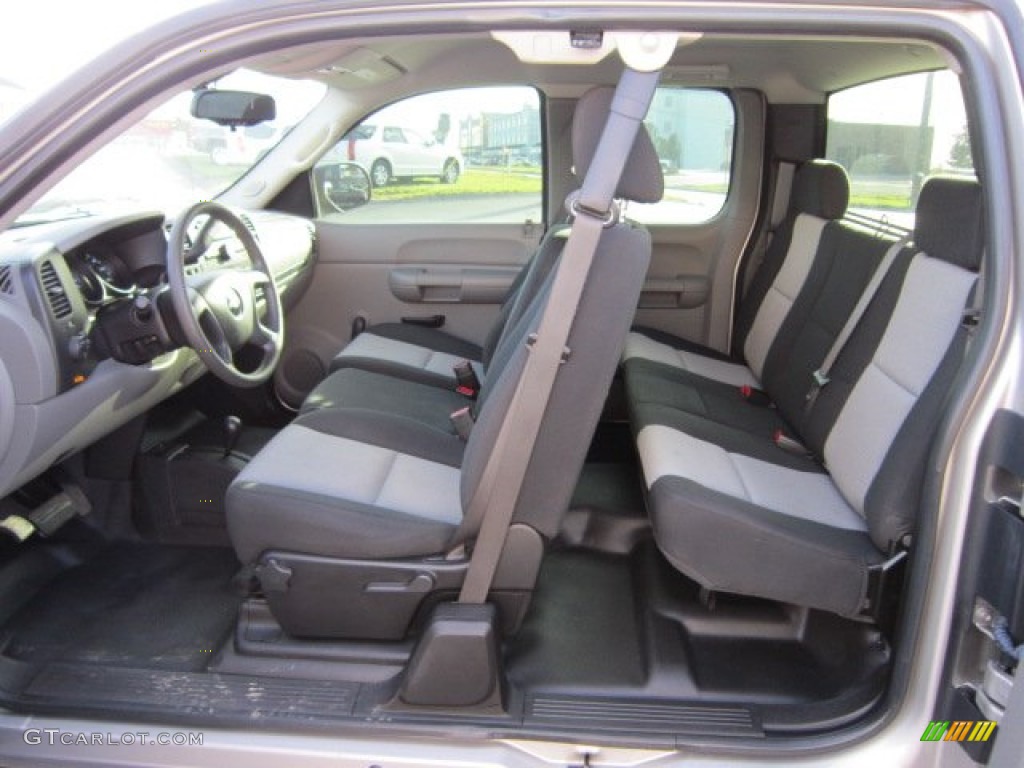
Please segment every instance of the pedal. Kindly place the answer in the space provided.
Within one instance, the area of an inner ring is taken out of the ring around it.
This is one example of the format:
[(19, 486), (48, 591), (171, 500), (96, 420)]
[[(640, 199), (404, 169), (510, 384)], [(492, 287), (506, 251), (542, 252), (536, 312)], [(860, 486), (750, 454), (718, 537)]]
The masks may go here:
[(17, 541), (22, 542), (30, 538), (34, 532), (45, 538), (52, 535), (74, 517), (87, 515), (91, 510), (91, 504), (85, 494), (78, 485), (72, 482), (61, 482), (62, 491), (38, 506), (26, 515), (10, 515), (0, 522), (0, 529), (13, 536)]

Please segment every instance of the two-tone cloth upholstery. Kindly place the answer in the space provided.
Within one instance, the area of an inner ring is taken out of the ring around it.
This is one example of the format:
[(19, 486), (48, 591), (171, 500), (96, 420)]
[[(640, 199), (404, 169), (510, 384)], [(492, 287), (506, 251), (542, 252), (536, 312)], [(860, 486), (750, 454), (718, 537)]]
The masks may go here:
[[(797, 457), (775, 446), (766, 434), (659, 403), (634, 403), (632, 412), (656, 542), (671, 563), (709, 589), (766, 597), (854, 616), (864, 609), (870, 574), (913, 529), (929, 446), (945, 398), (962, 359), (966, 333), (961, 320), (975, 283), (981, 251), (982, 209), (980, 186), (974, 181), (932, 178), (920, 194), (913, 247), (901, 251), (830, 372), (831, 381), (801, 416), (800, 436), (810, 452)], [(825, 353), (801, 364), (814, 371)]]
[[(527, 337), (536, 331), (554, 277), (552, 271), (496, 350), (504, 359), (488, 373), (488, 396), (481, 401), (476, 424), (467, 442), (401, 413), (341, 403), (307, 412), (279, 433), (247, 466), (227, 491), (228, 529), (240, 558), (250, 564), (269, 551), (288, 551), (315, 556), (372, 559), (439, 556), (475, 536), (481, 521), (465, 519), (464, 513), (476, 490), (529, 354)], [(568, 340), (571, 354), (556, 379), (514, 513), (514, 520), (550, 538), (559, 528), (621, 354), (650, 259), (651, 244), (648, 231), (621, 221), (603, 230)], [(659, 193), (663, 184), (660, 166), (642, 127), (630, 163), (630, 189), (647, 200)], [(592, 101), (609, 104), (604, 88), (584, 94), (576, 119), (589, 121), (575, 132), (583, 137), (603, 129), (606, 116), (586, 107)]]

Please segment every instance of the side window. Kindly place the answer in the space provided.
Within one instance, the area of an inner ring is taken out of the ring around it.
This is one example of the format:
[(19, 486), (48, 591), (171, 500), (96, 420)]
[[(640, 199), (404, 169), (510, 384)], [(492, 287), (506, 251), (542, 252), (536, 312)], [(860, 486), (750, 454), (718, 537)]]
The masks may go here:
[(657, 150), (665, 180), (665, 193), (662, 201), (655, 204), (630, 204), (627, 212), (630, 217), (646, 224), (663, 224), (682, 225), (703, 223), (715, 217), (724, 206), (729, 189), (735, 129), (735, 110), (729, 97), (720, 91), (691, 88), (662, 87), (657, 90), (645, 123)]
[(917, 196), (925, 178), (937, 174), (975, 175), (962, 93), (956, 76), (949, 70), (896, 77), (853, 87), (834, 94), (829, 98), (826, 157), (844, 166), (851, 180), (850, 213), (912, 229)]
[(458, 89), (412, 97), (382, 108), (352, 128), (314, 167), (313, 177), (320, 217), (333, 221), (355, 223), (518, 223), (542, 220), (543, 150), (540, 98), (537, 90), (526, 86)]

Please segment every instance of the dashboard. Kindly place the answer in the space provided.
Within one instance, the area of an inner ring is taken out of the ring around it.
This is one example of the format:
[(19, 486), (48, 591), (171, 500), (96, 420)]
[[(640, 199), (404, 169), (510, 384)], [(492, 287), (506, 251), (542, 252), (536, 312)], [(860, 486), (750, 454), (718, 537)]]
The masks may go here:
[[(97, 216), (10, 230), (0, 237), (0, 498), (60, 461), (103, 437), (204, 375), (206, 367), (170, 323), (147, 323), (147, 318), (167, 315), (166, 270), (168, 225), (161, 213), (143, 212), (120, 216)], [(239, 214), (256, 239), (273, 276), (286, 310), (296, 302), (311, 279), (316, 255), (313, 223), (303, 218), (271, 212), (247, 211)], [(215, 270), (248, 269), (252, 264), (238, 239), (223, 223), (201, 220), (188, 232), (185, 271), (190, 277)]]

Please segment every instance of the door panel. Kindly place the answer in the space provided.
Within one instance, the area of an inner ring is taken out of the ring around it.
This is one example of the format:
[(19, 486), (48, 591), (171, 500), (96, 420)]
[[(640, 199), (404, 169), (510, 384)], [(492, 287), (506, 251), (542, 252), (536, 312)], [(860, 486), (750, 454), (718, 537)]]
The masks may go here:
[[(330, 361), (351, 340), (354, 328), (413, 320), (479, 345), (486, 338), (511, 284), (543, 236), (544, 169), (539, 159), (536, 165), (512, 168), (498, 162), (510, 151), (542, 159), (542, 95), (531, 85), (438, 90), (399, 100), (366, 118), (366, 125), (380, 125), (383, 142), (392, 154), (395, 177), (354, 208), (339, 211), (322, 209), (317, 221), (318, 257), (310, 287), (289, 315), (286, 348), (275, 382), (279, 393), (289, 405), (297, 405), (327, 371)], [(441, 180), (440, 157), (460, 157), (460, 173), (456, 179)], [(317, 169), (346, 157), (347, 146), (328, 153), (318, 162)]]
[(353, 325), (358, 319), (368, 325), (399, 321), (403, 318), (444, 315), (443, 331), (478, 344), (483, 341), (516, 274), (538, 245), (541, 234), (538, 228), (526, 235), (522, 224), (347, 224), (321, 220), (317, 224), (318, 260), (310, 287), (289, 316), (286, 349), (275, 380), (280, 394), (290, 405), (297, 405), (308, 391), (326, 374), (330, 360), (351, 340)]
[[(659, 330), (724, 351), (729, 350), (737, 264), (751, 237), (759, 203), (764, 159), (764, 101), (758, 93), (740, 90), (730, 94), (734, 115), (734, 137), (725, 153), (725, 172), (690, 167), (688, 156), (699, 156), (707, 137), (704, 123), (694, 123), (688, 140), (684, 138), (678, 167), (671, 142), (659, 142), (659, 119), (656, 113), (653, 127), (648, 124), (662, 157), (666, 191), (664, 200), (656, 206), (631, 206), (626, 213), (647, 224), (653, 240), (652, 258), (644, 291), (640, 300), (635, 324)], [(725, 181), (725, 195), (720, 210), (715, 211), (722, 196), (701, 190)], [(685, 102), (667, 105), (667, 115), (686, 107)], [(660, 128), (662, 138), (668, 134), (673, 122)], [(683, 136), (687, 136), (685, 119), (678, 126)], [(710, 218), (704, 219), (704, 210), (711, 211)], [(699, 101), (692, 106), (707, 107)]]
[(710, 291), (710, 282), (706, 276), (698, 274), (694, 275), (679, 274), (668, 278), (656, 278), (649, 275), (645, 280), (639, 303), (639, 309), (670, 308), (690, 309), (704, 306), (707, 301)]

